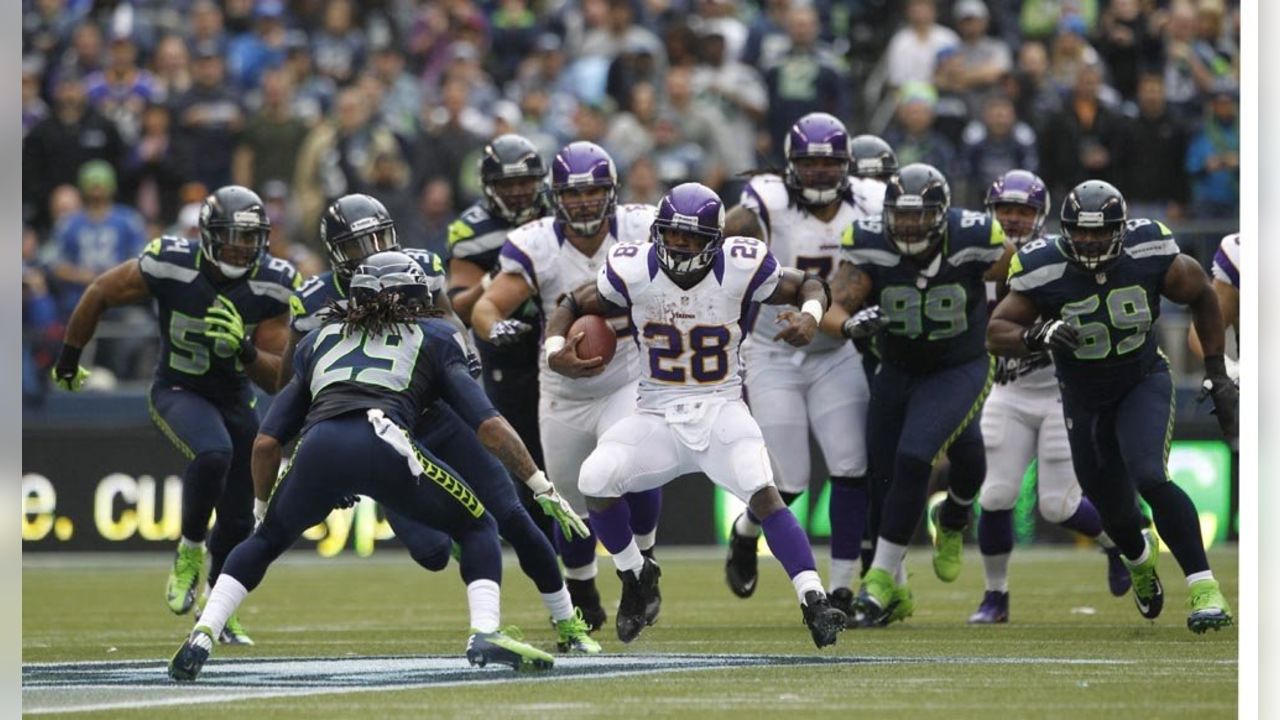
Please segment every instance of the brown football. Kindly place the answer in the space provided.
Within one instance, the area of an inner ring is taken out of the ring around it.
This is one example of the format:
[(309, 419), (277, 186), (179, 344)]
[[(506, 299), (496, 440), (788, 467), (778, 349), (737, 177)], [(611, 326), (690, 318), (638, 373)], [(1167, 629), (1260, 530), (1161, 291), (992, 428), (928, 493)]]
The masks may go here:
[(616, 333), (600, 315), (585, 315), (578, 318), (570, 328), (566, 339), (571, 339), (581, 332), (584, 336), (576, 348), (579, 358), (586, 359), (597, 357), (603, 357), (605, 364), (609, 363), (616, 353), (617, 339)]

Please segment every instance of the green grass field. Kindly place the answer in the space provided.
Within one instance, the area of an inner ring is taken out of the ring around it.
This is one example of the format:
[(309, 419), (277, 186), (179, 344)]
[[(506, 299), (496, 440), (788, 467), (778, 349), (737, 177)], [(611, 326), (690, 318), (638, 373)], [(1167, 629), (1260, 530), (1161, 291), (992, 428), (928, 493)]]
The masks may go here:
[[(980, 558), (969, 548), (961, 580), (947, 586), (933, 577), (926, 548), (915, 549), (909, 559), (918, 611), (907, 623), (884, 629), (846, 631), (835, 648), (817, 651), (807, 636), (791, 586), (775, 562), (762, 557), (762, 577), (754, 599), (738, 600), (724, 586), (720, 549), (659, 549), (664, 604), (660, 622), (624, 648), (608, 625), (599, 636), (610, 658), (561, 662), (551, 674), (533, 677), (499, 669), (465, 672), (466, 609), (455, 568), (433, 575), (419, 570), (400, 551), (383, 551), (371, 559), (320, 560), (298, 550), (277, 564), (240, 612), (257, 645), (250, 648), (219, 648), (195, 686), (173, 686), (163, 679), (163, 666), (190, 628), (191, 618), (172, 616), (162, 603), (168, 556), (26, 556), (23, 578), (24, 711), (36, 714), (75, 707), (72, 717), (291, 718), (344, 717), (623, 717), (756, 716), (798, 712), (875, 719), (944, 716), (948, 718), (1225, 718), (1237, 716), (1237, 631), (1233, 628), (1199, 637), (1185, 629), (1185, 585), (1170, 555), (1160, 561), (1167, 594), (1164, 615), (1153, 623), (1141, 619), (1128, 596), (1116, 600), (1105, 589), (1105, 558), (1096, 552), (1064, 548), (1020, 550), (1013, 556), (1011, 625), (973, 628), (964, 624), (982, 591)], [(504, 622), (518, 624), (533, 643), (552, 650), (555, 640), (535, 590), (508, 556), (503, 590)], [(332, 662), (317, 677), (293, 675), (293, 665), (268, 682), (245, 660), (294, 657), (342, 659), (448, 656), (433, 662), (446, 669), (412, 674), (389, 660), (370, 661), (367, 677)], [(37, 683), (39, 663), (129, 661), (126, 674), (96, 688)], [(1211, 551), (1211, 562), (1229, 600), (1236, 603), (1237, 557), (1234, 546)], [(687, 659), (664, 671), (667, 654), (795, 655), (791, 658), (751, 658), (747, 667), (725, 668), (723, 658)], [(608, 558), (600, 558), (602, 591), (611, 609), (620, 589)], [(644, 674), (624, 674), (628, 661)], [(848, 662), (816, 664), (832, 657)]]

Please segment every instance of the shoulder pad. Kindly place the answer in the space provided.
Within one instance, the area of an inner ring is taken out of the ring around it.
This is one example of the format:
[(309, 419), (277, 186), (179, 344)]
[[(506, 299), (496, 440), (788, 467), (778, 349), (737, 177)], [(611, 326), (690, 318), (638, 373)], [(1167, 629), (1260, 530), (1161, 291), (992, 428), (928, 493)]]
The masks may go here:
[(1135, 259), (1164, 256), (1176, 256), (1180, 250), (1171, 230), (1160, 221), (1142, 218), (1127, 220), (1123, 245), (1125, 254)]
[(616, 213), (616, 239), (621, 242), (628, 243), (637, 243), (649, 241), (651, 227), (658, 211), (654, 205), (634, 203), (619, 206)]
[(873, 265), (885, 267), (896, 267), (901, 261), (901, 255), (890, 248), (885, 237), (882, 219), (878, 217), (858, 219), (845, 229), (841, 241), (841, 258), (845, 261), (861, 266)]
[(302, 279), (293, 265), (289, 261), (272, 256), (268, 256), (259, 263), (258, 269), (248, 278), (247, 285), (253, 294), (268, 297), (281, 303), (289, 304), (294, 291), (301, 287)]
[(738, 271), (754, 272), (769, 254), (768, 246), (762, 241), (746, 236), (736, 236), (725, 239), (722, 253), (725, 258), (726, 267)]
[(617, 305), (626, 306), (631, 304), (633, 298), (649, 284), (657, 274), (659, 270), (655, 246), (651, 243), (618, 243), (610, 249), (605, 265), (597, 278), (597, 289), (604, 298)]
[(1010, 288), (1021, 292), (1028, 292), (1048, 284), (1062, 277), (1067, 270), (1067, 260), (1058, 247), (1058, 236), (1050, 236), (1029, 241), (1023, 245), (1011, 259), (1008, 277)]
[(415, 248), (403, 248), (402, 252), (415, 260), (419, 265), (423, 271), (429, 275), (436, 275), (444, 273), (444, 266), (441, 257), (437, 254), (427, 249)]
[(485, 207), (475, 203), (449, 225), (447, 243), (450, 254), (454, 257), (465, 258), (499, 248), (506, 238), (506, 233), (512, 228), (505, 221), (491, 216)]
[(1237, 233), (1225, 236), (1216, 252), (1212, 264), (1211, 270), (1213, 278), (1230, 284), (1235, 287), (1240, 288), (1239, 270), (1240, 264), (1240, 237)]
[(767, 211), (773, 211), (785, 209), (790, 203), (790, 195), (782, 178), (775, 174), (769, 173), (754, 176), (748, 181), (741, 194), (740, 203), (758, 212), (762, 208)]
[(152, 279), (161, 280), (169, 280), (186, 283), (194, 280), (200, 274), (198, 269), (200, 253), (199, 244), (185, 238), (170, 236), (162, 236), (154, 239), (145, 247), (140, 257), (140, 268), (144, 275)]
[(334, 284), (332, 272), (327, 272), (307, 279), (293, 294), (289, 300), (293, 330), (300, 332), (306, 332), (321, 325), (321, 314), (326, 310), (329, 300), (337, 296), (336, 288)]
[(1000, 223), (988, 213), (953, 208), (950, 213), (948, 231), (949, 235), (947, 263), (956, 266), (969, 262), (988, 264), (996, 262), (1004, 255), (1006, 237)]

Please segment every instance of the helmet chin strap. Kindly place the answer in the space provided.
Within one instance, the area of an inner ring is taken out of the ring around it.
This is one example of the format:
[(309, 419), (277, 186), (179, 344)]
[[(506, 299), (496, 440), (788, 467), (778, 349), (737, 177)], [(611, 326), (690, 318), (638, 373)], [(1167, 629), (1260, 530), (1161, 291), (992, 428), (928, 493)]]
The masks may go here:
[(230, 279), (237, 279), (245, 275), (250, 268), (230, 264), (223, 261), (216, 261), (216, 264), (222, 274)]

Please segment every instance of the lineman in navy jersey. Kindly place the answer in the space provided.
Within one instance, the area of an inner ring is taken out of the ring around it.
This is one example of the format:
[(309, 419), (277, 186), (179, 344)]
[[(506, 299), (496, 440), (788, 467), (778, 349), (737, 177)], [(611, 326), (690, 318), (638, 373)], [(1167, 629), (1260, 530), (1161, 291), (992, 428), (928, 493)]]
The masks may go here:
[[(280, 354), (287, 342), (289, 297), (301, 280), (289, 262), (264, 255), (270, 226), (261, 199), (247, 188), (227, 185), (205, 199), (199, 216), (200, 242), (198, 246), (183, 238), (163, 237), (151, 241), (138, 260), (127, 261), (98, 277), (81, 297), (68, 324), (64, 346), (52, 374), (58, 386), (78, 391), (89, 374), (77, 364), (81, 350), (92, 337), (102, 313), (108, 308), (154, 298), (159, 309), (161, 353), (149, 395), (152, 420), (189, 461), (183, 477), (182, 535), (166, 588), (166, 603), (172, 612), (183, 615), (192, 608), (204, 563), (206, 532), (210, 559), (208, 582), (215, 581), (230, 550), (250, 533), (253, 527), (250, 452), (259, 423), (249, 379), (269, 392), (277, 391)], [(253, 644), (236, 617), (232, 616), (218, 639), (223, 642)], [(216, 508), (218, 522), (208, 531), (210, 516)]]
[(1061, 389), (1074, 466), (1079, 483), (1100, 512), (1107, 533), (1121, 550), (1132, 577), (1133, 594), (1140, 613), (1150, 620), (1160, 615), (1164, 591), (1157, 573), (1158, 549), (1155, 536), (1143, 531), (1137, 496), (1148, 502), (1160, 534), (1188, 579), (1190, 611), (1186, 625), (1197, 634), (1232, 623), (1229, 606), (1212, 574), (1205, 555), (1197, 513), (1191, 499), (1168, 477), (1167, 458), (1173, 425), (1173, 389), (1168, 366), (1151, 331), (1162, 297), (1189, 306), (1205, 352), (1206, 384), (1227, 439), (1236, 437), (1238, 392), (1225, 371), (1223, 323), (1216, 297), (1201, 266), (1181, 254), (1169, 228), (1154, 220), (1128, 219), (1124, 199), (1116, 188), (1102, 181), (1085, 181), (1070, 192), (1062, 207), (1063, 236), (1031, 242), (1021, 249), (1010, 265), (1010, 291), (994, 311), (986, 339), (992, 352), (1015, 358), (1043, 349), (1051, 349)]
[[(553, 546), (518, 499), (503, 464), (477, 439), (473, 429), (446, 404), (434, 403), (412, 425), (416, 439), (460, 473), (496, 518), (500, 533), (515, 549), (523, 570), (533, 579), (558, 625), (565, 648), (580, 652), (598, 652), (600, 647), (579, 628), (570, 608), (567, 612), (558, 603), (566, 589)], [(380, 201), (362, 194), (341, 197), (326, 212), (321, 222), (334, 270), (309, 280), (294, 297), (294, 341), (323, 324), (333, 305), (346, 306), (352, 270), (365, 258), (387, 249), (399, 249), (393, 221)], [(387, 509), (386, 516), (394, 531), (410, 551), (411, 557), (426, 570), (437, 571), (446, 567), (453, 544), (449, 536)], [(286, 405), (285, 392), (272, 407), (257, 442), (275, 453), (299, 431), (301, 415)], [(403, 250), (419, 267), (435, 307), (459, 328), (459, 338), (466, 337), (445, 296), (442, 265), (438, 257), (425, 250)], [(551, 488), (540, 486), (529, 490), (540, 512), (552, 520), (569, 520), (561, 511)], [(257, 489), (257, 506), (260, 513), (271, 490), (268, 486)], [(530, 476), (513, 472), (523, 483)]]
[(949, 583), (958, 576), (961, 564), (961, 534), (985, 474), (985, 454), (976, 420), (991, 384), (994, 362), (983, 346), (987, 316), (985, 279), (1009, 254), (1000, 224), (985, 214), (950, 208), (950, 192), (945, 178), (932, 166), (917, 164), (905, 166), (888, 181), (883, 219), (854, 222), (844, 236), (842, 261), (832, 289), (842, 309), (824, 316), (824, 326), (852, 338), (876, 336), (882, 362), (872, 382), (867, 435), (870, 471), (878, 483), (888, 479), (872, 566), (865, 575), (857, 603), (867, 624), (882, 624), (911, 615), (913, 604), (903, 566), (907, 545), (925, 508), (927, 485), (935, 460), (945, 452), (951, 460), (949, 497), (939, 506), (933, 567), (939, 578)]
[[(511, 451), (529, 473), (537, 469), (510, 426), (495, 412), (469, 373), (459, 330), (431, 305), (426, 279), (414, 260), (397, 251), (371, 256), (351, 277), (351, 303), (334, 311), (331, 322), (305, 336), (298, 346), (293, 387), (301, 387), (308, 406), (304, 431), (293, 459), (256, 532), (230, 555), (225, 571), (213, 589), (202, 617), (168, 666), (171, 678), (194, 681), (212, 651), (212, 639), (247, 595), (261, 582), (270, 564), (296, 541), (305, 529), (322, 520), (343, 496), (364, 493), (420, 523), (447, 533), (460, 546), (460, 572), (467, 589), (471, 631), (465, 654), (471, 664), (503, 663), (517, 669), (551, 669), (553, 657), (500, 631), (501, 551), (493, 521), (485, 507), (450, 467), (412, 439), (409, 430), (425, 407), (441, 399)], [(254, 449), (255, 483), (271, 484), (276, 470)]]

